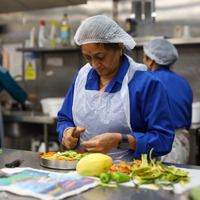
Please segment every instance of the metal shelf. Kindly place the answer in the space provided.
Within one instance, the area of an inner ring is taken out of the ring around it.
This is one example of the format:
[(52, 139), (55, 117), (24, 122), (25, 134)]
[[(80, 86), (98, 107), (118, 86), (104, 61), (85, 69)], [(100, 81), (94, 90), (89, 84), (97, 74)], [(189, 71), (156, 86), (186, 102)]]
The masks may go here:
[[(176, 45), (187, 45), (196, 44), (200, 44), (200, 37), (195, 37), (193, 38), (165, 38), (169, 41), (173, 44)], [(137, 45), (136, 46), (136, 47), (140, 47), (142, 46), (149, 41), (153, 39), (159, 38), (163, 38), (165, 37), (159, 37), (145, 38), (139, 37), (137, 38), (138, 37), (134, 38), (135, 41)]]
[[(17, 51), (26, 52), (45, 53), (49, 53), (62, 52), (68, 52), (79, 51), (82, 49), (78, 46), (71, 46), (67, 47), (51, 47), (37, 48), (39, 47), (31, 48), (18, 48), (16, 49)], [(165, 38), (169, 41), (173, 44), (176, 45), (185, 45), (200, 44), (200, 37), (196, 37), (192, 38)], [(134, 38), (134, 39), (136, 43), (136, 47), (141, 47), (146, 43), (152, 39), (159, 38), (164, 38), (164, 37), (147, 38), (143, 37), (145, 38), (139, 37)]]
[(53, 52), (51, 53), (56, 52), (64, 52), (68, 51), (69, 52), (76, 51), (80, 51), (80, 47), (75, 46), (71, 46), (69, 47), (51, 47), (37, 48), (39, 47), (31, 48), (18, 48), (16, 49), (17, 51), (26, 52), (44, 53), (48, 53), (49, 51), (49, 53)]

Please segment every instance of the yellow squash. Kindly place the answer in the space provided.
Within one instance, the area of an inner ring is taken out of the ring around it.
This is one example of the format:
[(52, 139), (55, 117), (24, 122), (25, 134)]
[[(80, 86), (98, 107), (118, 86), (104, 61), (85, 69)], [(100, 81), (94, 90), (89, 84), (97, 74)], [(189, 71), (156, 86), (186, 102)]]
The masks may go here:
[(107, 172), (110, 168), (112, 164), (112, 158), (109, 156), (104, 154), (98, 153), (92, 153), (82, 158), (78, 163), (76, 167), (77, 172), (81, 175), (86, 176), (98, 176), (103, 172)]

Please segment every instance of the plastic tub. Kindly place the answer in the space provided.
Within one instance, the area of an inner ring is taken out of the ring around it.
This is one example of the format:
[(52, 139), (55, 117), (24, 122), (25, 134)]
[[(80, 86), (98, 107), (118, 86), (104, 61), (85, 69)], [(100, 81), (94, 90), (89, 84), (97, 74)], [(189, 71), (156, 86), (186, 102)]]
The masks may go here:
[(59, 110), (60, 110), (64, 100), (64, 96), (63, 98), (49, 98), (41, 99), (41, 101), (42, 109), (43, 113), (47, 114), (52, 117), (57, 117), (57, 114)]
[(192, 105), (192, 123), (199, 123), (200, 121), (200, 102), (194, 102)]

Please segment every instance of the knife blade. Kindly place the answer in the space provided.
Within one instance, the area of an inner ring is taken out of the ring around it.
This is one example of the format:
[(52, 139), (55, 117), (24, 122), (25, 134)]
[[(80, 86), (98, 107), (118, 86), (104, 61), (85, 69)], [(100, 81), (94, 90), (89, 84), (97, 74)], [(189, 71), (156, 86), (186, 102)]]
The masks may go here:
[(76, 128), (78, 127), (74, 127), (73, 131), (72, 132), (72, 137), (76, 138), (75, 134), (76, 132)]

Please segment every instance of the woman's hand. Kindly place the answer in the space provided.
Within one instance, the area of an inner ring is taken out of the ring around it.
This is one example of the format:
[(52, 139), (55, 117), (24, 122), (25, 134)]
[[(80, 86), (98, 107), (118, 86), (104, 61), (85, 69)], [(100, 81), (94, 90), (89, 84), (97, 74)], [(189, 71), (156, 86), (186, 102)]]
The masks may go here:
[(34, 102), (38, 101), (38, 96), (35, 94), (28, 94), (27, 99), (29, 101)]
[(88, 152), (104, 153), (105, 154), (109, 152), (112, 148), (114, 148), (118, 147), (118, 144), (122, 137), (120, 133), (103, 133), (105, 134), (98, 135), (91, 139), (87, 141), (82, 142), (80, 145), (85, 147)]
[(74, 127), (72, 127), (65, 129), (65, 130), (63, 134), (62, 140), (62, 144), (70, 150), (70, 149), (74, 149), (77, 146), (78, 138), (80, 134), (80, 133), (85, 131), (85, 128), (83, 128), (79, 126), (78, 127), (77, 125), (76, 130), (74, 134), (74, 136), (72, 136), (73, 131)]

